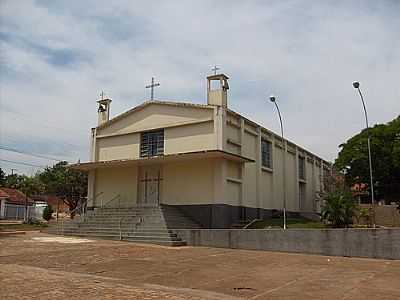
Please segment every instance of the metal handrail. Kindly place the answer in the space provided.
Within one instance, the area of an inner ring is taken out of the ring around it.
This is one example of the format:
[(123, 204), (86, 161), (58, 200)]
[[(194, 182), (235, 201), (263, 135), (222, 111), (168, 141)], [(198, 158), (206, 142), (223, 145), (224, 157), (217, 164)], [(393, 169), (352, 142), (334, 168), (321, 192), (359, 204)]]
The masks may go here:
[(256, 219), (258, 218), (254, 219), (243, 227), (242, 229), (246, 229), (250, 227), (252, 225), (258, 221), (260, 221), (260, 219)]
[[(132, 218), (138, 217), (136, 216), (124, 216), (119, 219), (119, 240), (122, 241), (122, 223), (123, 219)], [(138, 224), (139, 226), (142, 222), (142, 218), (140, 215), (138, 218), (138, 222), (135, 223), (135, 231), (136, 231)]]
[(120, 200), (121, 196), (122, 195), (118, 194), (117, 195), (108, 201), (107, 201), (104, 205), (102, 200), (101, 202), (101, 208), (103, 208), (109, 204), (110, 203), (118, 199), (119, 200), (118, 204), (118, 208), (120, 208)]
[[(83, 209), (81, 211), (80, 217), (81, 216), (83, 221), (85, 220), (86, 214), (86, 206), (90, 198), (90, 200), (93, 200), (97, 198), (97, 197), (104, 193), (105, 192), (99, 192), (99, 193), (88, 199), (85, 200), (87, 201), (82, 201), (76, 208), (71, 211), (70, 210), (70, 215), (79, 209)], [(61, 218), (61, 230), (63, 236), (64, 234), (64, 220), (65, 219)], [(59, 220), (57, 217), (57, 225), (59, 224)], [(59, 226), (57, 226), (58, 230), (59, 228)], [(59, 229), (58, 231), (59, 234)]]

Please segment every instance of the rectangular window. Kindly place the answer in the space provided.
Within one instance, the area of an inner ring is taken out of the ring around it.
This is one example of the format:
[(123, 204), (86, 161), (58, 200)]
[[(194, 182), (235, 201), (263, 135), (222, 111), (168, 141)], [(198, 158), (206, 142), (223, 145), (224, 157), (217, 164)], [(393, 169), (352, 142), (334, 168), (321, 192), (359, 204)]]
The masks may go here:
[(141, 157), (151, 157), (161, 155), (165, 154), (164, 153), (164, 130), (159, 130), (157, 131), (145, 132), (141, 134), (140, 156)]
[(272, 143), (269, 141), (262, 139), (261, 142), (261, 150), (262, 166), (265, 167), (272, 169)]
[(306, 176), (305, 175), (305, 158), (300, 156), (298, 158), (298, 165), (299, 179), (305, 180)]
[(302, 182), (299, 182), (299, 200), (300, 208), (303, 208), (305, 204), (306, 200), (306, 184)]

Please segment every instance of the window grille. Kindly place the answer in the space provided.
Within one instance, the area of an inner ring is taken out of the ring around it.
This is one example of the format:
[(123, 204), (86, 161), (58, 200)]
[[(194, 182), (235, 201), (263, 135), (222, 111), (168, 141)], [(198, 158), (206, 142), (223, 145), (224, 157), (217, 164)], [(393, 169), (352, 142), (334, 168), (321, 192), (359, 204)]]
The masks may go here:
[(272, 143), (269, 141), (265, 140), (261, 140), (261, 150), (262, 166), (265, 167), (273, 169), (272, 168)]
[(162, 155), (164, 154), (164, 130), (159, 130), (157, 131), (145, 132), (141, 134), (140, 156), (141, 157), (150, 157)]

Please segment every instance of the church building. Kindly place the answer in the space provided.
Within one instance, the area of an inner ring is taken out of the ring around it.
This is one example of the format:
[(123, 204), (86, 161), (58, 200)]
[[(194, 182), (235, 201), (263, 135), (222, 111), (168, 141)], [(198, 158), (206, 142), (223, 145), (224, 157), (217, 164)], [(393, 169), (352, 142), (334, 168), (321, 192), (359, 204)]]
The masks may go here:
[[(330, 171), (331, 167), (330, 163), (290, 141), (284, 140), (278, 135), (228, 108), (228, 77), (223, 74), (207, 76), (207, 104), (199, 104), (165, 101), (148, 101), (110, 119), (110, 99), (99, 99), (98, 104), (98, 124), (91, 132), (90, 162), (74, 164), (70, 167), (88, 172), (89, 179), (87, 208), (92, 209), (108, 206), (117, 208), (173, 206), (205, 228), (226, 228), (239, 221), (267, 217), (275, 210), (282, 210), (285, 196), (287, 212), (319, 213), (321, 208), (319, 193), (324, 190), (324, 178)], [(286, 176), (283, 180), (283, 166), (284, 160)]]

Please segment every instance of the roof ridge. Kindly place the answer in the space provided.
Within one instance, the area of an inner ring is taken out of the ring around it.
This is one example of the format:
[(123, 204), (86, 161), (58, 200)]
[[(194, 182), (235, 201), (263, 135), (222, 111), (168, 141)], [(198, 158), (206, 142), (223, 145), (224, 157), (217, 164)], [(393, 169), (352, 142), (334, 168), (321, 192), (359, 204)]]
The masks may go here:
[(188, 102), (184, 102), (168, 100), (148, 100), (138, 105), (131, 108), (126, 111), (119, 114), (114, 117), (106, 122), (96, 127), (96, 128), (101, 129), (128, 115), (145, 107), (152, 104), (171, 105), (185, 107), (185, 106), (201, 108), (213, 108), (213, 106), (206, 104), (201, 104)]

